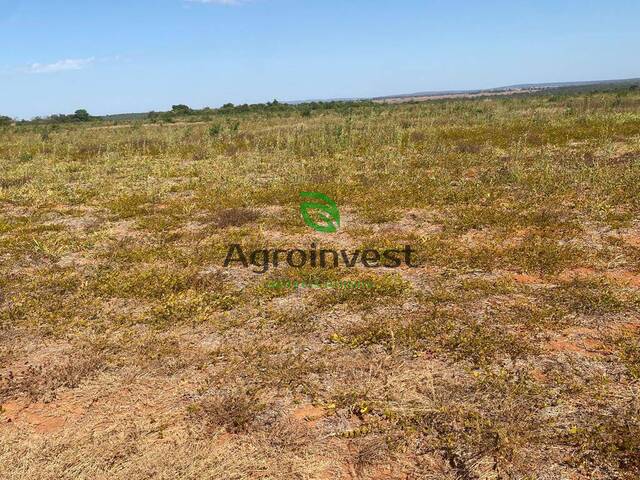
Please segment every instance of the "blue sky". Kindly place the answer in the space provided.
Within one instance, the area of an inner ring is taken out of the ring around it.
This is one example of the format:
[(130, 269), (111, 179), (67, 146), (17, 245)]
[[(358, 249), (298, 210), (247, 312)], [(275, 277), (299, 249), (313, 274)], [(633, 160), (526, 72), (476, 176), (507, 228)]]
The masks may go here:
[(235, 103), (346, 97), (363, 97), (422, 91), (483, 88), (522, 83), (640, 77), (640, 3), (636, 0), (535, 0), (528, 1), (426, 0), (206, 0), (0, 0), (0, 114), (21, 118), (86, 109), (95, 114), (169, 109), (173, 103), (185, 103), (193, 107), (218, 106), (229, 101)]

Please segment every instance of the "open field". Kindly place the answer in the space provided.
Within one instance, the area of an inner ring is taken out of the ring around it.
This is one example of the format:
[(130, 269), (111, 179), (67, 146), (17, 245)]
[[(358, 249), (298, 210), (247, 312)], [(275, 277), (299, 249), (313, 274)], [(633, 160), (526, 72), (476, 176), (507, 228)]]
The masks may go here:
[[(2, 127), (0, 136), (0, 478), (5, 479), (533, 479), (637, 479), (640, 472), (640, 91), (566, 96), (501, 97), (391, 105), (372, 104), (319, 111), (221, 115), (207, 121), (101, 128), (101, 123)], [(261, 275), (241, 266), (222, 267), (229, 244), (241, 244), (246, 250), (307, 248), (313, 242), (325, 248), (354, 250), (413, 247), (418, 268), (274, 268)], [(323, 192), (337, 202), (343, 220), (337, 234), (317, 233), (304, 225), (298, 207), (303, 191)], [(319, 282), (340, 280), (372, 282), (372, 289), (269, 289), (268, 282), (278, 279)]]

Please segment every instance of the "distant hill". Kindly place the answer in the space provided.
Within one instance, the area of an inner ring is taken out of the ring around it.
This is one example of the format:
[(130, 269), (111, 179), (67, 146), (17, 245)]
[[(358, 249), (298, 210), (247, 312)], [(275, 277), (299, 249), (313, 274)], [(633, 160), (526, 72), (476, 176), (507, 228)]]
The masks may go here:
[(486, 89), (468, 90), (430, 91), (385, 96), (372, 98), (371, 100), (379, 102), (392, 103), (411, 101), (420, 101), (434, 99), (459, 98), (471, 98), (475, 97), (504, 95), (525, 94), (548, 92), (556, 90), (560, 93), (597, 91), (598, 90), (608, 91), (620, 89), (627, 89), (634, 85), (640, 86), (640, 78), (596, 81), (564, 82), (547, 83), (535, 84), (520, 84)]
[(577, 87), (598, 86), (600, 87), (605, 86), (628, 86), (636, 84), (640, 84), (640, 78), (633, 78), (631, 79), (603, 80), (597, 81), (566, 82), (545, 83), (539, 84), (523, 84), (507, 86), (508, 87), (501, 87), (505, 89), (526, 88), (530, 88), (535, 87), (548, 89), (551, 88), (562, 88)]

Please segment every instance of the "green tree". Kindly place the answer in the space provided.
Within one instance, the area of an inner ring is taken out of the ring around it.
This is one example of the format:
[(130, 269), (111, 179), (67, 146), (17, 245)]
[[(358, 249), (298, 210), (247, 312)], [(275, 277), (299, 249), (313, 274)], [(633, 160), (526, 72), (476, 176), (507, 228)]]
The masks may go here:
[(75, 111), (73, 116), (76, 120), (81, 121), (87, 121), (91, 118), (87, 110), (83, 109), (79, 109)]
[(12, 118), (11, 118), (7, 116), (0, 116), (0, 126), (6, 126), (12, 124), (13, 122)]
[(188, 115), (192, 113), (192, 109), (188, 106), (183, 104), (179, 104), (177, 105), (173, 105), (172, 108), (171, 112), (178, 115)]

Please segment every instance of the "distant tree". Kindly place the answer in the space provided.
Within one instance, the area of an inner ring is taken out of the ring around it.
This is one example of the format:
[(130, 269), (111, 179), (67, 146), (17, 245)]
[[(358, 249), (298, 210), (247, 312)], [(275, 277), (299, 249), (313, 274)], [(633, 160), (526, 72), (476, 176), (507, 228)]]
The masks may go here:
[(174, 121), (174, 118), (172, 112), (164, 112), (159, 115), (160, 120), (166, 122), (170, 123)]
[(634, 91), (638, 90), (640, 87), (638, 84), (634, 84), (629, 87), (629, 90)]
[(235, 107), (233, 103), (227, 103), (222, 106), (219, 110), (224, 113), (233, 112), (235, 109)]
[(4, 126), (11, 125), (13, 122), (12, 118), (11, 118), (7, 116), (0, 116), (0, 126)]
[(79, 109), (74, 112), (73, 117), (75, 120), (80, 121), (87, 121), (91, 118), (87, 110), (83, 109)]
[(173, 105), (172, 108), (171, 112), (178, 115), (188, 115), (192, 113), (192, 109), (188, 106), (183, 104), (179, 104), (177, 105)]
[(53, 122), (64, 122), (68, 121), (67, 118), (67, 116), (63, 114), (51, 114), (47, 119), (48, 121)]

